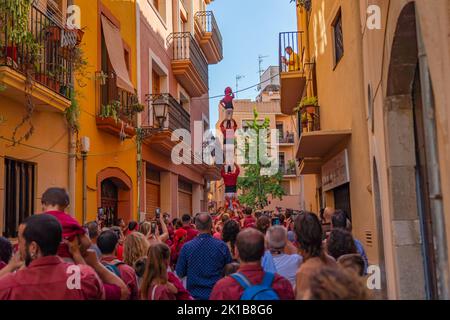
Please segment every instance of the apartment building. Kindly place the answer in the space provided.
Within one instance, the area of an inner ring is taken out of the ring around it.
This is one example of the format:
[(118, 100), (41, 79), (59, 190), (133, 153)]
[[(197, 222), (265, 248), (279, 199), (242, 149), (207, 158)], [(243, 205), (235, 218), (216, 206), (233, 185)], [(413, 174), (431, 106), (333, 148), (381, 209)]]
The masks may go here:
[[(203, 131), (209, 129), (208, 65), (219, 63), (223, 57), (222, 40), (219, 28), (212, 11), (207, 11), (206, 7), (211, 1), (178, 0), (174, 1), (138, 1), (139, 21), (139, 35), (140, 97), (147, 107), (141, 116), (141, 123), (144, 134), (142, 153), (142, 175), (140, 189), (142, 196), (140, 200), (141, 212), (150, 217), (154, 214), (155, 208), (160, 207), (163, 212), (169, 212), (175, 217), (187, 213), (192, 214), (207, 210), (207, 195), (210, 181), (220, 178), (218, 168), (203, 163), (201, 151)], [(183, 129), (191, 135), (192, 149), (188, 157), (193, 163), (180, 165), (173, 163), (171, 158), (173, 149), (179, 142), (176, 138), (172, 140), (172, 133), (178, 129)], [(195, 153), (196, 148), (200, 148), (200, 153)]]

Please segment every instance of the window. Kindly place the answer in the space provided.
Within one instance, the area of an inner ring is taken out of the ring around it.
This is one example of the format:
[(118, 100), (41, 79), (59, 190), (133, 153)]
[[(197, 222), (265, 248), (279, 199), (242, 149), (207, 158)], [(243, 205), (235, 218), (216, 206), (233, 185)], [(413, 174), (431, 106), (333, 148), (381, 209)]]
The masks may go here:
[(18, 161), (6, 158), (5, 161), (5, 216), (3, 235), (6, 237), (17, 237), (18, 233), (18, 226), (28, 217), (34, 213), (35, 185), (35, 176), (36, 168), (34, 164), (26, 162)]
[(130, 55), (128, 50), (126, 49), (124, 49), (124, 55), (126, 67), (129, 73), (130, 73)]
[(290, 181), (282, 181), (281, 183), (281, 187), (282, 187), (285, 193), (285, 195), (291, 195), (290, 185)]
[(276, 126), (277, 132), (279, 137), (279, 141), (282, 142), (284, 137), (284, 132), (283, 123), (277, 123)]
[(154, 70), (152, 70), (152, 94), (160, 94), (161, 92), (161, 78), (159, 74)]
[(333, 24), (334, 47), (335, 61), (335, 66), (337, 65), (342, 58), (344, 54), (343, 32), (342, 23), (342, 14), (341, 10), (339, 10)]
[(283, 152), (279, 152), (279, 167), (281, 172), (284, 173), (285, 173), (285, 153)]

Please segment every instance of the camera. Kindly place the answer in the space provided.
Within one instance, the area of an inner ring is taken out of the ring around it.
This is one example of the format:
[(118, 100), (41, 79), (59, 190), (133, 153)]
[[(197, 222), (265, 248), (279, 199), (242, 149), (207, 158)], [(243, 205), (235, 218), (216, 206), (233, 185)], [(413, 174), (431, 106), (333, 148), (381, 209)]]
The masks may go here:
[(161, 212), (160, 208), (156, 208), (155, 211), (155, 215), (156, 219), (159, 219), (160, 217), (160, 210)]
[(151, 234), (156, 234), (156, 230), (157, 224), (156, 222), (151, 222)]

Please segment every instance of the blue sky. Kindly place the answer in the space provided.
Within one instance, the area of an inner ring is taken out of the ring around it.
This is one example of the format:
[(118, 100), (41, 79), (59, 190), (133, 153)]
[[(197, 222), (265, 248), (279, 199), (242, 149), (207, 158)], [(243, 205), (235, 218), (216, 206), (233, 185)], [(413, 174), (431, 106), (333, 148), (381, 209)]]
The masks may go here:
[[(268, 56), (263, 63), (263, 70), (271, 65), (278, 65), (278, 36), (279, 32), (296, 30), (296, 17), (295, 4), (287, 0), (215, 0), (209, 5), (208, 10), (213, 10), (223, 38), (224, 58), (219, 64), (210, 66), (209, 78), (210, 96), (215, 96), (223, 93), (225, 87), (230, 86), (235, 90), (236, 75), (244, 75), (239, 84), (240, 89), (259, 83), (258, 66), (258, 54)], [(220, 99), (210, 99), (210, 122), (213, 129), (218, 119), (218, 103)], [(255, 88), (238, 94), (238, 99), (254, 99), (258, 93)]]

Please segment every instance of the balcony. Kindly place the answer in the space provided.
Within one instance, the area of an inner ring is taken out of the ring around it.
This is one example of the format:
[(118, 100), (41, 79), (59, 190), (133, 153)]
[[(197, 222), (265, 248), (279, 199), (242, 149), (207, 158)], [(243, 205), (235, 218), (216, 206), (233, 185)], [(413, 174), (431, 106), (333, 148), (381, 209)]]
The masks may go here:
[(172, 65), (172, 70), (175, 76), (178, 81), (188, 93), (192, 97), (200, 97), (208, 92), (208, 63), (201, 50), (199, 45), (190, 32), (182, 32), (180, 33), (173, 33), (169, 36), (168, 41), (173, 50)]
[(279, 34), (279, 68), (281, 89), (280, 90), (280, 98), (281, 112), (288, 115), (294, 114), (294, 110), (302, 98), (306, 84), (306, 78), (303, 66), (304, 55), (305, 49), (303, 45), (303, 32), (284, 32)]
[(279, 143), (280, 146), (290, 146), (294, 145), (295, 141), (294, 133), (286, 132), (280, 132)]
[(301, 137), (303, 133), (318, 131), (320, 130), (320, 107), (318, 106), (306, 106), (299, 111), (300, 119), (299, 133), (300, 137)]
[(116, 75), (112, 73), (100, 79), (101, 105), (97, 112), (96, 119), (97, 128), (113, 135), (116, 135), (123, 139), (131, 138), (135, 136), (137, 123), (137, 113), (142, 112), (144, 107), (139, 102), (137, 96), (120, 88), (116, 84)]
[[(184, 129), (190, 132), (190, 115), (177, 100), (168, 93), (161, 94), (150, 94), (146, 96), (146, 111), (144, 114), (142, 122), (142, 129), (147, 132), (145, 140), (145, 143), (160, 150), (169, 155), (175, 145), (179, 143), (179, 141), (172, 141), (171, 138), (173, 132), (178, 129)], [(156, 109), (161, 108), (160, 112)], [(161, 112), (161, 116), (157, 115)]]
[[(27, 91), (36, 108), (43, 109), (56, 110), (62, 112), (70, 105), (70, 99), (73, 88), (72, 78), (73, 68), (74, 50), (78, 44), (76, 30), (68, 30), (56, 19), (52, 18), (48, 10), (44, 12), (37, 1), (31, 7), (26, 24), (27, 39), (17, 35), (17, 23), (8, 9), (4, 9), (5, 12), (1, 18), (0, 45), (0, 80), (8, 88), (1, 94), (20, 102), (26, 103), (28, 98)], [(0, 0), (0, 5), (5, 6), (5, 0)]]
[(222, 36), (219, 29), (214, 15), (212, 11), (200, 11), (195, 14), (195, 32), (196, 38), (202, 49), (209, 64), (216, 64), (220, 62), (223, 58), (223, 43)]
[(282, 173), (284, 177), (295, 177), (297, 176), (297, 172), (295, 167), (290, 167), (280, 166), (279, 171)]

